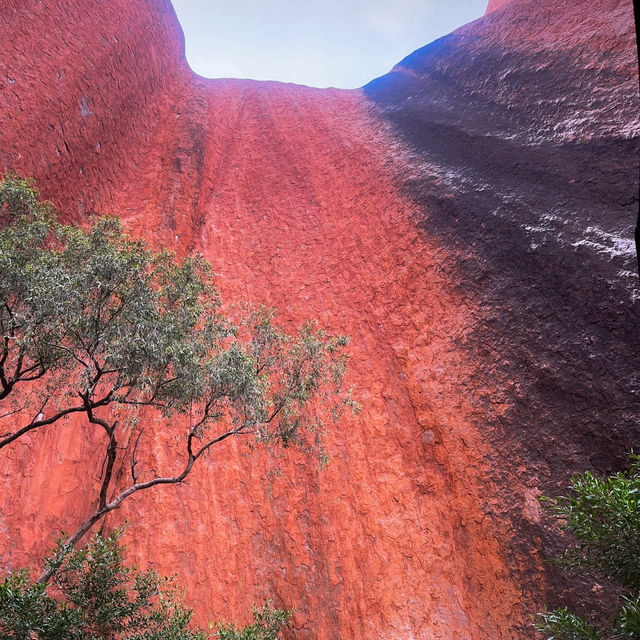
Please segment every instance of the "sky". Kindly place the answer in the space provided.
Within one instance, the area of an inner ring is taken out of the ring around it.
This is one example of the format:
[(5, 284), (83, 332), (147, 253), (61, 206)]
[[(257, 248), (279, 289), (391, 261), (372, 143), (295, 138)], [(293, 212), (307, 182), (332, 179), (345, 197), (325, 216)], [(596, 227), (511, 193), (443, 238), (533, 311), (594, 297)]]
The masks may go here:
[(486, 8), (488, 0), (177, 0), (172, 1), (185, 34), (187, 59), (194, 72), (208, 78), (246, 78), (291, 82), (316, 87), (356, 88), (385, 73), (408, 54), (456, 28), (481, 16)]

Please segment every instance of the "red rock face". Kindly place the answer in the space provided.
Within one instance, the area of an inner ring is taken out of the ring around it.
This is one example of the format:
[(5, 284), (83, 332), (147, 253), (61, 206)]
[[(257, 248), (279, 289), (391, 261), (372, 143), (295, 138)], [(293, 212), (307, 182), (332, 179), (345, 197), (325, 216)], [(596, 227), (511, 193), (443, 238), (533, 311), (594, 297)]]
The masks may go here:
[[(246, 453), (239, 442), (224, 443), (194, 474), (188, 486), (149, 491), (126, 503), (108, 525), (130, 520), (129, 556), (180, 578), (198, 621), (244, 615), (248, 604), (266, 597), (296, 609), (296, 638), (530, 638), (526, 615), (564, 587), (560, 576), (545, 573), (543, 560), (555, 540), (536, 498), (561, 486), (570, 472), (592, 463), (605, 471), (615, 466), (638, 435), (632, 374), (639, 364), (633, 347), (638, 325), (627, 254), (611, 256), (597, 246), (629, 238), (637, 153), (637, 87), (629, 5), (602, 2), (600, 7), (517, 2), (403, 61), (394, 72), (359, 91), (320, 90), (276, 83), (204, 80), (191, 74), (184, 61), (182, 36), (171, 7), (161, 1), (119, 2), (103, 14), (90, 3), (8, 3), (0, 34), (5, 51), (0, 59), (0, 162), (35, 178), (68, 218), (81, 219), (90, 210), (118, 212), (132, 232), (182, 253), (198, 249), (212, 262), (226, 301), (254, 300), (276, 306), (290, 328), (310, 317), (352, 336), (350, 377), (364, 410), (327, 435), (331, 464), (322, 472), (295, 452), (278, 461), (283, 475), (269, 479), (270, 455)], [(2, 567), (36, 563), (58, 528), (70, 529), (91, 510), (101, 458), (93, 445), (100, 437), (79, 423), (67, 423), (16, 444), (0, 458)], [(156, 424), (159, 440), (142, 440), (145, 469), (165, 472), (178, 464), (169, 425)], [(531, 32), (543, 20), (546, 30)]]
[[(494, 509), (508, 516), (517, 533), (510, 545), (511, 565), (525, 589), (536, 572), (532, 548), (549, 557), (566, 544), (552, 538), (545, 513), (540, 524), (530, 508), (537, 493), (556, 493), (566, 486), (568, 474), (589, 467), (605, 472), (625, 462), (619, 453), (637, 442), (638, 399), (634, 388), (638, 367), (638, 285), (633, 233), (638, 211), (638, 108), (637, 62), (631, 2), (565, 3), (516, 1), (405, 58), (391, 73), (364, 88), (396, 135), (412, 149), (411, 158), (396, 169), (403, 191), (421, 211), (415, 221), (430, 238), (438, 238), (455, 256), (446, 271), (463, 279), (465, 294), (476, 303), (480, 315), (468, 317), (468, 330), (458, 344), (475, 364), (474, 379), (485, 383), (487, 407), (504, 401), (504, 414), (494, 419), (489, 411), (480, 411), (483, 435), (492, 445), (492, 474), (499, 497)], [(550, 603), (570, 603), (564, 578), (549, 568), (546, 578)]]
[(501, 8), (513, 1), (514, 0), (489, 0), (489, 3), (486, 12), (488, 14)]

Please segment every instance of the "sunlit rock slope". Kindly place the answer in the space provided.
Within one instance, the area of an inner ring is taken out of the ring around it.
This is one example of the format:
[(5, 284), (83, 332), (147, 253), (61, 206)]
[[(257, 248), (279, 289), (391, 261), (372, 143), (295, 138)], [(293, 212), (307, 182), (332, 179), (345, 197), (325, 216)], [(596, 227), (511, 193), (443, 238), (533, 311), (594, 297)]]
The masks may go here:
[[(537, 497), (561, 489), (571, 472), (591, 466), (604, 472), (620, 465), (638, 437), (639, 305), (631, 240), (638, 181), (638, 84), (631, 2), (604, 0), (491, 2), (489, 15), (409, 56), (387, 75), (356, 91), (320, 90), (286, 84), (197, 78), (186, 66), (181, 32), (170, 3), (162, 0), (113, 0), (108, 9), (88, 0), (8, 0), (0, 10), (0, 165), (34, 177), (67, 219), (84, 220), (94, 211), (118, 213), (132, 232), (180, 253), (199, 250), (212, 262), (226, 301), (255, 300), (275, 305), (290, 328), (311, 317), (352, 337), (350, 379), (364, 410), (327, 435), (331, 464), (323, 471), (296, 453), (277, 460), (282, 475), (269, 474), (272, 463), (260, 452), (247, 456), (239, 443), (224, 443), (185, 486), (139, 493), (108, 525), (129, 521), (129, 556), (169, 573), (177, 572), (198, 620), (244, 615), (248, 604), (266, 598), (297, 608), (294, 637), (306, 639), (530, 639), (527, 614), (548, 600), (572, 598), (561, 578), (543, 562), (561, 544)], [(72, 422), (50, 428), (1, 452), (0, 561), (3, 569), (38, 561), (57, 529), (70, 529), (90, 511), (101, 462), (95, 433)], [(140, 444), (147, 470), (171, 470), (176, 454), (169, 437), (155, 447), (146, 435)]]

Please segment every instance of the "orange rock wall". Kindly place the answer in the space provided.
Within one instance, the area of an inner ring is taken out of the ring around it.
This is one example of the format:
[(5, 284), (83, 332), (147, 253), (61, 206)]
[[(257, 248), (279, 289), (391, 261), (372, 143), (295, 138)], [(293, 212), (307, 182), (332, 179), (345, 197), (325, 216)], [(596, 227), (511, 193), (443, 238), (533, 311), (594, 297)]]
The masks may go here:
[[(223, 443), (180, 488), (158, 488), (131, 499), (107, 524), (130, 522), (128, 555), (165, 573), (177, 573), (200, 624), (217, 617), (243, 617), (249, 603), (269, 597), (279, 604), (296, 605), (296, 638), (437, 638), (448, 639), (529, 638), (526, 613), (542, 604), (545, 580), (539, 543), (523, 561), (510, 544), (523, 533), (500, 505), (508, 491), (529, 527), (539, 526), (539, 484), (506, 468), (502, 474), (483, 424), (501, 420), (511, 406), (507, 387), (490, 403), (494, 383), (464, 344), (474, 322), (492, 315), (456, 268), (461, 253), (415, 223), (422, 209), (398, 178), (398, 166), (411, 172), (411, 150), (363, 91), (316, 90), (294, 85), (196, 78), (185, 66), (181, 32), (170, 5), (160, 0), (113, 1), (107, 13), (92, 2), (8, 2), (0, 26), (0, 164), (35, 177), (65, 217), (80, 220), (91, 210), (121, 214), (131, 232), (182, 253), (198, 249), (212, 262), (225, 301), (253, 300), (276, 306), (290, 328), (313, 316), (331, 330), (352, 335), (350, 378), (364, 411), (328, 433), (329, 466), (322, 471), (296, 452), (277, 460), (283, 475), (268, 478), (274, 460), (260, 451), (247, 456), (240, 442)], [(101, 458), (94, 445), (101, 438), (72, 420), (18, 443), (0, 457), (0, 565), (5, 568), (38, 562), (56, 529), (71, 529), (91, 509)], [(142, 438), (143, 468), (163, 472), (177, 465), (171, 425), (155, 424), (160, 439)], [(519, 571), (529, 572), (526, 586)], [(426, 206), (435, 215), (438, 203)]]
[(488, 14), (499, 9), (513, 1), (514, 0), (489, 0), (489, 3), (486, 12)]
[[(425, 234), (449, 250), (452, 259), (442, 266), (481, 313), (469, 312), (467, 329), (457, 343), (474, 364), (474, 380), (481, 385), (477, 423), (491, 447), (490, 481), (492, 502), (482, 507), (507, 518), (517, 533), (508, 545), (510, 565), (525, 593), (535, 593), (536, 559), (556, 556), (566, 545), (547, 513), (536, 509), (537, 495), (563, 492), (570, 474), (589, 468), (606, 473), (627, 463), (624, 452), (637, 444), (640, 409), (635, 385), (639, 368), (640, 305), (634, 231), (637, 222), (640, 142), (638, 71), (632, 4), (624, 0), (578, 0), (571, 2), (517, 0), (406, 57), (390, 73), (369, 83), (364, 90), (396, 137), (411, 150), (396, 167), (397, 180), (418, 211), (415, 221)], [(593, 584), (582, 584), (546, 564), (544, 599), (551, 605), (607, 614), (605, 599), (589, 597)], [(502, 403), (503, 413), (496, 418), (494, 410)]]
[(3, 2), (0, 29), (2, 56), (0, 63), (0, 97), (3, 113), (3, 125), (0, 163), (39, 177), (49, 196), (70, 215), (82, 215), (99, 205), (109, 207), (112, 184), (141, 159), (140, 152), (147, 144), (160, 110), (161, 97), (175, 85), (175, 77), (186, 71), (182, 33), (176, 29), (175, 15), (169, 2), (151, 0), (134, 3), (116, 3), (107, 11), (98, 3), (18, 1)]

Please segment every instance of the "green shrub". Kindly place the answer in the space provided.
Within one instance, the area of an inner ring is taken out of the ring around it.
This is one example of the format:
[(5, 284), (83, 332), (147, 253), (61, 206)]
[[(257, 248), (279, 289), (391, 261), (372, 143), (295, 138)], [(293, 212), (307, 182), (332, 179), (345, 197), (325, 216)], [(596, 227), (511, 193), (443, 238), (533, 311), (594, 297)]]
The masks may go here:
[(253, 607), (253, 623), (241, 628), (236, 627), (232, 622), (230, 624), (222, 622), (217, 625), (217, 635), (220, 640), (276, 640), (281, 637), (280, 633), (290, 622), (294, 612), (293, 610), (286, 611), (272, 608), (270, 603), (266, 602), (261, 608)]
[(153, 570), (143, 572), (125, 566), (122, 562), (118, 532), (108, 537), (94, 536), (84, 548), (68, 550), (63, 554), (59, 548), (48, 561), (57, 563), (57, 570), (49, 586), (31, 580), (25, 570), (13, 572), (0, 583), (0, 637), (4, 640), (205, 640), (205, 633), (189, 628), (191, 612), (183, 607), (178, 592), (172, 580), (158, 576)]
[(640, 640), (640, 457), (632, 454), (630, 469), (607, 477), (596, 475), (588, 471), (573, 478), (569, 487), (571, 491), (570, 495), (544, 500), (561, 520), (564, 528), (574, 534), (577, 541), (575, 545), (565, 551), (558, 560), (566, 567), (577, 572), (585, 570), (595, 571), (603, 577), (622, 586), (627, 592), (622, 596), (620, 609), (609, 630), (598, 630), (583, 619), (563, 609), (538, 614), (535, 626), (549, 640), (598, 640), (605, 637), (614, 640)]
[[(13, 572), (0, 582), (0, 639), (5, 640), (206, 640), (212, 637), (200, 629), (191, 628), (192, 611), (184, 607), (175, 579), (162, 577), (152, 570), (142, 572), (123, 563), (119, 541), (121, 530), (107, 537), (95, 534), (83, 549), (58, 547), (46, 562), (57, 565), (49, 585), (31, 580), (25, 569)], [(241, 628), (231, 623), (220, 622), (211, 625), (220, 640), (278, 640), (281, 631), (290, 623), (293, 612), (274, 608), (267, 601), (261, 608), (253, 608), (253, 623)]]

